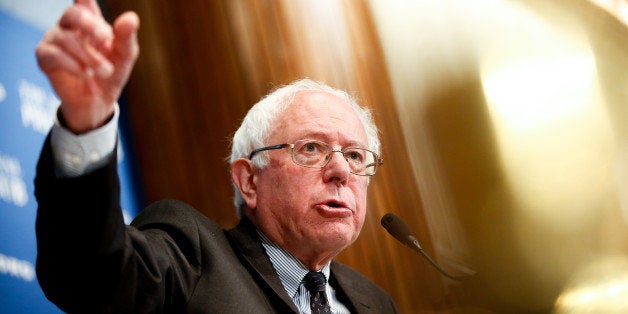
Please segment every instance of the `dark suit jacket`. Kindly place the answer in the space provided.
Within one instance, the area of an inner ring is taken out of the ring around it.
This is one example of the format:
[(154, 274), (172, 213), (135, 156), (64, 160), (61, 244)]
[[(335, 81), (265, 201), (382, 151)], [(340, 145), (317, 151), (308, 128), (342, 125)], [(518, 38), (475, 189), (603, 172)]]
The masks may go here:
[[(54, 176), (49, 141), (47, 140), (38, 163), (35, 192), (39, 205), (36, 226), (38, 245), (37, 272), (39, 282), (47, 297), (67, 312), (157, 313), (161, 312), (184, 313), (289, 313), (298, 311), (283, 287), (250, 221), (245, 218), (233, 229), (226, 231), (185, 203), (174, 200), (160, 201), (143, 210), (129, 227), (124, 225), (119, 203), (119, 188), (115, 157), (104, 167), (81, 177), (59, 179)], [(332, 261), (329, 283), (337, 290), (339, 299), (355, 313), (388, 313), (397, 312), (396, 306), (388, 294), (365, 277), (339, 262)]]

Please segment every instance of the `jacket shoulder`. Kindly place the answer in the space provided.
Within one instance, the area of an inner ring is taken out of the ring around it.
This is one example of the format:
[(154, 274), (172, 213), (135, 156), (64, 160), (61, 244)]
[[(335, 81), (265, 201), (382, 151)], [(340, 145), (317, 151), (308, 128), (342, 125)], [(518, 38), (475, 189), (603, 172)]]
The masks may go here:
[(198, 228), (200, 224), (206, 229), (222, 233), (223, 229), (220, 226), (187, 203), (176, 199), (165, 199), (152, 203), (140, 212), (130, 225), (142, 230), (163, 226), (169, 226), (184, 230), (192, 228)]
[(365, 276), (348, 266), (333, 259), (331, 266), (332, 276), (331, 280), (335, 281), (356, 309), (356, 311), (361, 313), (365, 312), (380, 313), (398, 313), (397, 306), (389, 294), (382, 288)]

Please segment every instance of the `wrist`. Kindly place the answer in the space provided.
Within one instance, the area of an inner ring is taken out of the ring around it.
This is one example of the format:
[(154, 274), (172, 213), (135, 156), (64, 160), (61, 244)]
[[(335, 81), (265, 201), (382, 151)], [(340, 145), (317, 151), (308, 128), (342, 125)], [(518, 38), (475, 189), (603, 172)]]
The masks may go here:
[(105, 125), (111, 120), (114, 115), (115, 109), (113, 105), (107, 107), (107, 108), (96, 114), (91, 110), (88, 112), (83, 112), (71, 110), (66, 107), (62, 104), (57, 113), (57, 118), (61, 126), (67, 129), (74, 134), (79, 135), (86, 133), (99, 128)]

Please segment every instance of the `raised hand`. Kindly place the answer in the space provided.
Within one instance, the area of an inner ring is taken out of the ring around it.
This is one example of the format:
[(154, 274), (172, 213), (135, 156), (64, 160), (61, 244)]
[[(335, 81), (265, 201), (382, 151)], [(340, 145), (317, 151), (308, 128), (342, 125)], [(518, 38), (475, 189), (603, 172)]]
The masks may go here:
[(76, 134), (84, 133), (103, 125), (113, 113), (115, 103), (128, 79), (139, 52), (139, 46), (137, 42), (137, 31), (139, 27), (139, 17), (133, 12), (127, 12), (119, 16), (111, 26), (105, 20), (95, 0), (75, 0), (74, 4), (65, 11), (57, 24), (46, 33), (36, 49), (36, 55), (40, 68), (47, 76), (62, 102), (61, 111), (67, 127)]

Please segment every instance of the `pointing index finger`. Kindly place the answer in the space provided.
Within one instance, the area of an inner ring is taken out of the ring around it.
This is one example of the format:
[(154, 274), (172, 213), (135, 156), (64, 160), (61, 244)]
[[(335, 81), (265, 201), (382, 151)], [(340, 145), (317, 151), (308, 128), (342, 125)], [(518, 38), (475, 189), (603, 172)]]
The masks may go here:
[(111, 26), (106, 22), (102, 16), (93, 14), (90, 10), (81, 5), (74, 5), (67, 9), (64, 13), (59, 22), (59, 26), (63, 29), (73, 31), (77, 31), (87, 38), (90, 42), (94, 43), (99, 47), (108, 47), (112, 39), (113, 35)]
[(100, 8), (96, 0), (75, 0), (74, 2), (75, 4), (82, 5), (89, 9), (92, 13), (99, 15), (102, 15)]

